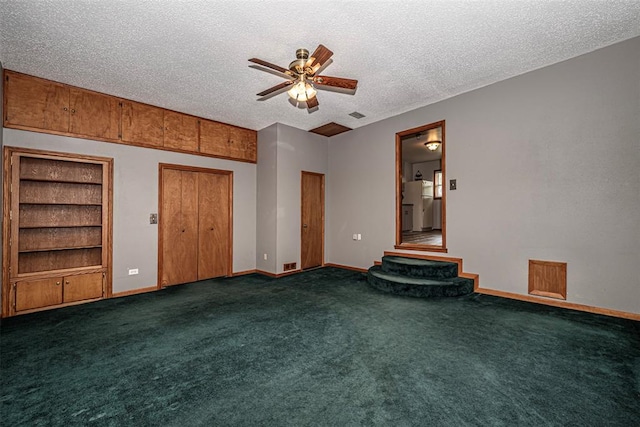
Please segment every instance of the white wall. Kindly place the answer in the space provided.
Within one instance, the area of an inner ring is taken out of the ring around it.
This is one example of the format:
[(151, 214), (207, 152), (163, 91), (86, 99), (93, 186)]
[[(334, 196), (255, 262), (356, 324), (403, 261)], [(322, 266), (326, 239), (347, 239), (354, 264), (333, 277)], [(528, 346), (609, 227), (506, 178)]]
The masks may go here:
[[(447, 193), (447, 243), (449, 255), (463, 258), (466, 271), (479, 273), (481, 286), (521, 294), (527, 294), (528, 259), (554, 260), (568, 263), (568, 302), (640, 313), (640, 220), (640, 38), (635, 38), (600, 50), (333, 137), (329, 142), (329, 217), (327, 233), (329, 262), (367, 268), (395, 244), (395, 133), (444, 119), (447, 127), (447, 179), (457, 178), (458, 190)], [(363, 240), (356, 243), (349, 238), (352, 232), (362, 232)]]
[[(256, 165), (253, 164), (143, 148), (4, 128), (4, 145), (54, 151), (110, 157), (114, 159), (113, 208), (113, 293), (154, 286), (157, 284), (158, 236), (158, 225), (149, 225), (149, 213), (158, 213), (158, 163), (168, 163), (227, 170), (233, 170), (233, 271), (238, 272), (255, 269), (256, 259)], [(128, 268), (139, 268), (140, 275), (127, 276)]]

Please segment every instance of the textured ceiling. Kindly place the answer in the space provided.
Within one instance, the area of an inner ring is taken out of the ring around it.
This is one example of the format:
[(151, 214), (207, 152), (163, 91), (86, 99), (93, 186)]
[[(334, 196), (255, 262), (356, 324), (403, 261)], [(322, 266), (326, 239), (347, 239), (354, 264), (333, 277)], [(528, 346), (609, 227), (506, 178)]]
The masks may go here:
[[(640, 35), (640, 1), (599, 0), (403, 1), (322, 1), (318, 2), (260, 1), (22, 0), (1, 0), (0, 5), (0, 58), (5, 68), (258, 130), (277, 122), (307, 130), (332, 122), (355, 128), (624, 40)], [(254, 57), (285, 67), (295, 58), (295, 49), (303, 47), (312, 51), (320, 42), (334, 52), (333, 62), (322, 74), (360, 80), (355, 96), (319, 90), (319, 109), (311, 114), (290, 104), (285, 93), (260, 102), (254, 94), (284, 81), (273, 74), (250, 68), (248, 59)], [(355, 110), (367, 116), (359, 120), (347, 115)]]

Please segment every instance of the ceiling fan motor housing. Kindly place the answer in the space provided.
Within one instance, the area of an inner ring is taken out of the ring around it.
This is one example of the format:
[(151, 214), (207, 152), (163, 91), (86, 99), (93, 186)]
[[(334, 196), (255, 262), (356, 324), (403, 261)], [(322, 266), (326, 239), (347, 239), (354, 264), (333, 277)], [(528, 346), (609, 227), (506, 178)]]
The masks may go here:
[(303, 48), (299, 48), (301, 49), (296, 50), (296, 60), (292, 61), (289, 66), (289, 69), (293, 72), (300, 75), (304, 73), (304, 68), (308, 59), (309, 55), (309, 51)]

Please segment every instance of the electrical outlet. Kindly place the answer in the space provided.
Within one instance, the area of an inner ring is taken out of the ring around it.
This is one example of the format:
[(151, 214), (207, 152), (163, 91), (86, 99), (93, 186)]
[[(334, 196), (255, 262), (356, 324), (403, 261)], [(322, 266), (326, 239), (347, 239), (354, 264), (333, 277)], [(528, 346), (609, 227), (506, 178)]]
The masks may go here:
[(357, 239), (358, 241), (362, 240), (362, 236), (361, 234), (357, 234)]
[(353, 240), (357, 240), (357, 234), (354, 233), (352, 237)]
[(451, 179), (450, 182), (450, 190), (452, 191), (457, 189), (457, 180), (455, 179)]
[(128, 272), (129, 275), (135, 275), (139, 274), (139, 270), (137, 268), (135, 269), (129, 269)]
[(265, 260), (269, 259), (268, 258), (268, 257), (267, 253), (264, 253), (263, 258)]
[(158, 214), (156, 213), (151, 213), (150, 216), (150, 224), (158, 224)]

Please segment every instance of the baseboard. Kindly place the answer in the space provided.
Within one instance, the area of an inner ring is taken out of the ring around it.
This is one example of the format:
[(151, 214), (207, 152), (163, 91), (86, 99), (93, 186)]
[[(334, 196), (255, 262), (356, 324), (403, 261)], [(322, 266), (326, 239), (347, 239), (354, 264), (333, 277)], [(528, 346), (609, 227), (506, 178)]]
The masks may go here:
[(153, 287), (140, 288), (132, 290), (115, 293), (113, 293), (111, 297), (114, 298), (123, 297), (133, 295), (150, 292), (157, 291), (158, 287), (157, 286), (153, 286)]
[(235, 277), (240, 276), (247, 275), (255, 273), (258, 273), (259, 271), (255, 269), (251, 269), (253, 270), (248, 270), (232, 273), (233, 274), (229, 277)]
[(586, 312), (608, 316), (640, 321), (640, 314), (609, 309), (585, 305), (556, 300), (548, 300), (528, 295), (524, 295), (508, 292), (485, 288), (476, 288), (475, 291), (477, 293), (534, 303), (552, 306), (567, 309)]
[(332, 267), (350, 270), (360, 272), (366, 273), (367, 269), (355, 267), (344, 265), (332, 263), (326, 263), (324, 266), (328, 267)]
[(302, 272), (302, 270), (300, 269), (295, 269), (297, 270), (286, 271), (288, 272), (278, 273), (278, 274), (265, 271), (261, 270), (256, 270), (255, 272), (259, 274), (265, 275), (274, 278), (278, 278), (295, 274)]

